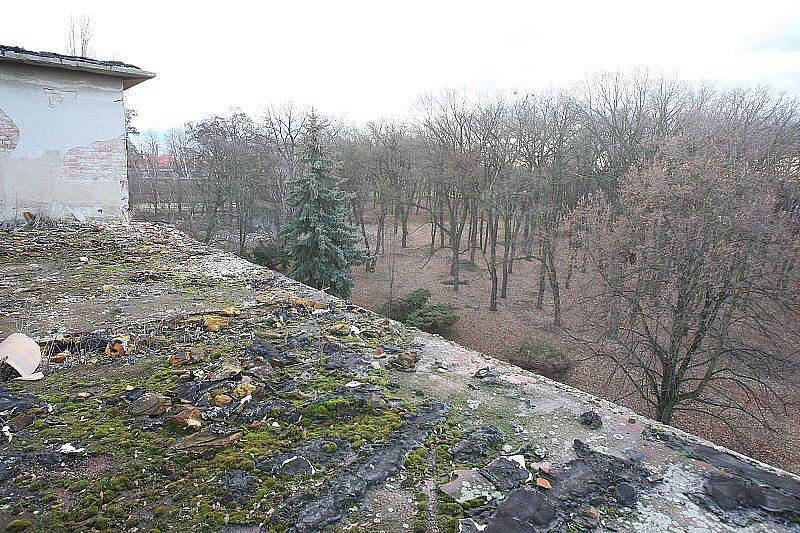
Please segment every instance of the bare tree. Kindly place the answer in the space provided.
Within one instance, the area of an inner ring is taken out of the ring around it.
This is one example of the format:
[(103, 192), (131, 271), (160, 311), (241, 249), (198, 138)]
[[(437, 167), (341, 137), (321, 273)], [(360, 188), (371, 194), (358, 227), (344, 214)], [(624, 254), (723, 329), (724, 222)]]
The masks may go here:
[[(496, 312), (499, 282), (497, 253), (500, 221), (503, 220), (503, 257), (500, 263), (503, 276), (503, 288), (501, 297), (505, 298), (508, 281), (508, 268), (512, 220), (520, 204), (518, 173), (513, 171), (518, 145), (516, 132), (510, 115), (511, 109), (507, 102), (501, 98), (480, 103), (476, 112), (473, 126), (478, 137), (478, 147), (477, 158), (482, 169), (482, 178), (474, 183), (473, 200), (475, 206), (480, 205), (480, 211), (488, 226), (488, 258), (483, 254), (491, 280), (489, 309)], [(471, 247), (475, 245), (474, 238), (470, 235)], [(477, 227), (473, 221), (473, 229)]]
[(183, 214), (187, 199), (191, 205), (189, 223), (191, 228), (194, 212), (194, 203), (191, 198), (187, 198), (188, 185), (193, 174), (194, 159), (192, 158), (189, 143), (184, 128), (170, 130), (165, 137), (166, 146), (171, 174), (171, 185), (174, 190), (173, 196), (179, 217)]
[(290, 101), (279, 105), (271, 105), (263, 114), (259, 129), (268, 146), (277, 154), (277, 163), (274, 168), (272, 183), (268, 184), (268, 189), (266, 193), (276, 205), (275, 230), (279, 228), (287, 213), (286, 197), (291, 183), (296, 179), (300, 170), (300, 159), (301, 145), (308, 119), (308, 111)]
[[(418, 119), (419, 133), (429, 144), (428, 156), (432, 162), (428, 167), (437, 169), (436, 175), (430, 177), (429, 202), (426, 208), (436, 210), (431, 222), (438, 226), (442, 241), (440, 248), (449, 248), (451, 252), (451, 270), (453, 291), (457, 293), (460, 283), (460, 259), (462, 238), (470, 208), (472, 193), (475, 189), (474, 183), (481, 173), (477, 157), (479, 138), (474, 128), (476, 108), (475, 102), (464, 93), (457, 91), (446, 91), (439, 95), (421, 95), (418, 105)], [(443, 244), (446, 236), (447, 244)]]
[[(796, 303), (800, 294), (797, 264), (800, 250), (793, 213), (780, 209), (777, 194), (777, 176), (758, 167), (757, 149), (745, 156), (737, 151), (736, 131), (708, 129), (704, 124), (696, 130), (665, 141), (652, 165), (624, 176), (616, 208), (601, 195), (591, 198), (575, 212), (574, 222), (581, 233), (592, 268), (589, 280), (580, 290), (586, 295), (581, 308), (583, 320), (570, 331), (589, 353), (611, 363), (615, 373), (652, 408), (656, 418), (669, 424), (676, 412), (700, 411), (729, 424), (731, 412), (752, 417), (764, 423), (770, 407), (784, 405), (777, 379), (799, 352), (792, 325), (800, 319)], [(620, 315), (612, 321), (605, 311), (615, 301)], [(615, 262), (620, 265), (619, 275), (610, 273), (606, 266)]]
[(94, 53), (94, 31), (92, 19), (87, 15), (80, 15), (77, 19), (73, 16), (70, 17), (67, 33), (67, 53), (71, 55), (85, 57), (92, 57)]
[[(160, 137), (155, 131), (147, 131), (142, 136), (139, 151), (141, 155), (143, 166), (143, 176), (145, 185), (153, 211), (155, 217), (159, 217), (159, 210), (165, 189), (162, 185), (160, 177), (161, 141)], [(169, 197), (166, 202), (169, 203)]]
[(206, 219), (203, 241), (208, 243), (213, 239), (218, 229), (220, 217), (226, 205), (231, 202), (238, 174), (247, 170), (236, 166), (237, 159), (234, 154), (235, 137), (237, 128), (233, 120), (225, 117), (215, 116), (195, 124), (187, 123), (187, 131), (192, 142), (198, 164), (194, 182), (201, 196)]
[[(388, 215), (394, 213), (395, 229), (402, 227), (402, 246), (406, 243), (408, 232), (408, 218), (416, 191), (414, 185), (416, 181), (410, 177), (410, 163), (406, 142), (406, 129), (401, 123), (385, 120), (368, 122), (364, 132), (352, 127), (347, 135), (339, 135), (339, 150), (343, 160), (342, 173), (347, 180), (348, 188), (355, 193), (352, 208), (355, 225), (360, 227), (363, 241), (368, 254), (364, 267), (369, 271), (374, 271), (379, 256), (384, 250)], [(370, 221), (375, 223), (375, 232), (367, 231), (367, 212)], [(373, 246), (370, 241), (371, 233), (375, 241)]]

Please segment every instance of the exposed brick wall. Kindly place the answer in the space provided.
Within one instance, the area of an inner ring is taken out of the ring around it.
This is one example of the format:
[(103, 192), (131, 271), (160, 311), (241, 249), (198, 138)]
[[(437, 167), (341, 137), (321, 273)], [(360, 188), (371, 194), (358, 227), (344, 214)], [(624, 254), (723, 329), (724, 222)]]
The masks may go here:
[(0, 108), (0, 151), (9, 151), (13, 150), (17, 147), (20, 137), (19, 130), (15, 123)]
[(105, 141), (96, 141), (85, 147), (78, 147), (68, 150), (64, 156), (62, 164), (64, 177), (69, 180), (83, 180), (88, 178), (95, 180), (112, 180), (117, 181), (126, 176), (126, 150), (124, 136), (119, 138)]

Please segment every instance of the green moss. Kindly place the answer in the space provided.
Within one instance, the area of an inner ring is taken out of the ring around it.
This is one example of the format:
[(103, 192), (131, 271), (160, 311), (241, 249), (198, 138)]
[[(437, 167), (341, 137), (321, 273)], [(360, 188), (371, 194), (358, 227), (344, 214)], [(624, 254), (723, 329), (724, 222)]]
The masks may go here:
[(462, 506), (457, 503), (446, 502), (439, 505), (439, 512), (444, 515), (461, 517), (463, 515), (463, 511)]
[(106, 517), (98, 516), (92, 521), (92, 525), (99, 530), (103, 530), (107, 529), (110, 525), (111, 521)]
[(463, 503), (462, 506), (464, 509), (468, 509), (480, 507), (486, 504), (487, 500), (481, 496), (480, 498), (476, 498)]
[(34, 481), (33, 481), (28, 484), (28, 488), (31, 490), (38, 491), (46, 487), (47, 487), (48, 483), (45, 479), (41, 478), (38, 479)]
[(229, 342), (222, 342), (224, 343), (215, 344), (209, 355), (211, 360), (217, 360), (227, 355), (234, 353), (238, 350), (242, 350), (243, 346), (239, 346), (237, 343)]
[(34, 523), (28, 519), (15, 519), (10, 522), (6, 525), (6, 531), (11, 532), (23, 531), (30, 527)]
[(115, 505), (107, 505), (105, 508), (105, 512), (111, 516), (118, 518), (124, 516), (124, 511), (122, 507)]
[(349, 399), (338, 397), (309, 406), (307, 410), (308, 415), (318, 419), (322, 419), (344, 417), (350, 415), (353, 411), (353, 406)]
[(446, 520), (444, 530), (448, 533), (454, 533), (458, 530), (459, 518), (450, 518)]
[(74, 514), (76, 521), (82, 521), (86, 520), (95, 516), (99, 513), (99, 508), (95, 505), (90, 505), (92, 506), (82, 508), (77, 510)]
[(430, 456), (428, 450), (425, 448), (419, 448), (409, 452), (405, 460), (405, 466), (410, 469), (422, 467), (426, 468), (430, 461)]
[(65, 393), (58, 392), (54, 393), (45, 394), (41, 395), (42, 400), (48, 403), (53, 404), (58, 404), (67, 403), (69, 396)]
[[(295, 380), (300, 387), (290, 400), (299, 412), (306, 414), (300, 423), (286, 423), (287, 409), (277, 407), (267, 416), (279, 420), (279, 426), (248, 427), (234, 418), (225, 425), (243, 430), (243, 436), (231, 445), (201, 454), (177, 454), (172, 447), (176, 439), (190, 433), (179, 427), (141, 429), (141, 422), (129, 415), (127, 402), (119, 400), (130, 386), (166, 393), (177, 384), (166, 361), (175, 344), (191, 342), (204, 348), (209, 360), (196, 368), (200, 369), (226, 355), (241, 357), (256, 331), (287, 332), (287, 337), (272, 341), (278, 349), (285, 350), (290, 333), (302, 331), (317, 336), (326, 319), (312, 316), (306, 309), (298, 309), (277, 330), (268, 313), (276, 310), (285, 311), (286, 306), (279, 303), (244, 312), (229, 330), (210, 334), (190, 325), (165, 323), (125, 327), (138, 340), (134, 357), (113, 359), (98, 352), (99, 364), (67, 366), (24, 388), (54, 407), (47, 419), (37, 421), (30, 432), (14, 438), (13, 451), (52, 450), (66, 442), (87, 448), (90, 455), (110, 463), (101, 476), (87, 476), (69, 469), (56, 475), (43, 474), (37, 481), (19, 474), (13, 484), (36, 489), (40, 497), (22, 501), (0, 501), (12, 515), (38, 511), (36, 527), (45, 531), (124, 530), (168, 530), (178, 523), (188, 529), (217, 530), (223, 527), (227, 515), (231, 524), (267, 523), (268, 531), (282, 532), (290, 525), (275, 517), (292, 495), (307, 488), (294, 481), (262, 473), (256, 464), (272, 461), (277, 454), (295, 450), (305, 441), (318, 438), (325, 440), (324, 451), (337, 452), (339, 439), (350, 442), (355, 449), (386, 441), (391, 432), (401, 427), (413, 401), (402, 408), (389, 407), (376, 411), (351, 399), (333, 397), (354, 377), (350, 373), (325, 370), (316, 348), (291, 349), (302, 363), (277, 370), (265, 380), (279, 386), (284, 380)], [(166, 280), (176, 284), (180, 293), (202, 295), (205, 301), (218, 301), (224, 306), (247, 307), (233, 300), (230, 291), (216, 289), (241, 288), (242, 279), (199, 281), (179, 273), (167, 274)], [(382, 343), (407, 344), (405, 333), (392, 333), (354, 321), (368, 338), (346, 337), (349, 347), (371, 353)], [(245, 470), (253, 477), (254, 494), (240, 502), (227, 500), (220, 478), (232, 470)], [(82, 292), (85, 286), (99, 290), (99, 284), (126, 278), (132, 270), (157, 270), (156, 261), (115, 270), (113, 264), (93, 265), (80, 273), (97, 272), (96, 284), (76, 283)], [(375, 371), (367, 379), (370, 383), (388, 387), (387, 372)], [(138, 515), (143, 507), (154, 510), (155, 519), (147, 523)], [(423, 451), (409, 460), (423, 469), (428, 458)], [(65, 509), (62, 499), (65, 489), (75, 504)], [(150, 247), (138, 251), (120, 250), (120, 258), (132, 253), (149, 254)], [(315, 475), (320, 479), (331, 474), (323, 469)], [(113, 262), (108, 251), (100, 260)], [(88, 398), (77, 397), (78, 392), (89, 392)], [(297, 379), (304, 372), (312, 378)], [(332, 398), (316, 403), (315, 398)]]
[(48, 492), (50, 493), (46, 493), (41, 497), (41, 501), (44, 503), (52, 503), (58, 501), (59, 499), (58, 495), (52, 492)]
[(89, 484), (87, 480), (81, 479), (83, 480), (78, 480), (74, 482), (69, 485), (69, 490), (74, 493), (78, 493), (88, 487)]

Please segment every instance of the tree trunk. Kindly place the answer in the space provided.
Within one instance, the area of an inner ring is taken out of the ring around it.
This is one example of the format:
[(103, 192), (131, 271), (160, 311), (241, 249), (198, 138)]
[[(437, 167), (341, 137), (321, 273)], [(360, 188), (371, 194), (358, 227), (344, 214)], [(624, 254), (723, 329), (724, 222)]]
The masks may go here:
[(478, 209), (477, 200), (475, 200), (472, 205), (472, 211), (470, 221), (469, 245), (470, 251), (470, 263), (474, 265), (477, 247), (478, 219)]
[(215, 234), (218, 216), (218, 212), (220, 207), (223, 202), (218, 200), (211, 205), (207, 211), (207, 215), (206, 232), (204, 239), (203, 238), (205, 244), (209, 244)]
[(368, 236), (366, 229), (363, 215), (363, 211), (356, 211), (355, 209), (353, 210), (357, 212), (354, 215), (359, 223), (362, 232), (362, 236), (365, 248), (367, 255), (364, 265), (366, 272), (374, 272), (374, 259), (373, 255), (370, 250), (370, 246)]
[(496, 255), (499, 220), (499, 215), (493, 215), (490, 210), (487, 230), (489, 227), (489, 236), (490, 260), (489, 266), (491, 281), (490, 304), (490, 311), (497, 311), (498, 307), (497, 304), (498, 278), (496, 264)]
[(387, 214), (384, 212), (379, 215), (378, 219), (375, 251), (375, 258), (373, 262), (373, 272), (377, 261), (377, 257), (380, 252), (384, 251), (383, 247), (385, 231), (385, 221)]
[[(438, 212), (438, 218), (439, 224), (443, 229), (444, 225), (444, 213), (443, 202), (439, 201), (437, 206)], [(445, 248), (445, 238), (444, 231), (440, 231), (440, 236), (439, 234), (440, 242), (440, 248)]]
[(409, 234), (408, 228), (409, 212), (410, 210), (408, 206), (402, 208), (401, 213), (402, 236), (401, 237), (401, 248), (407, 248), (408, 245), (407, 242)]
[(537, 309), (543, 309), (543, 301), (545, 289), (545, 284), (546, 268), (544, 255), (545, 253), (545, 247), (543, 241), (540, 245), (540, 263), (539, 278), (537, 299), (536, 306)]
[(555, 327), (560, 328), (562, 324), (561, 319), (561, 311), (560, 292), (554, 255), (554, 251), (551, 246), (547, 254), (548, 276), (553, 296), (554, 311), (553, 309), (554, 323)]
[(247, 233), (247, 227), (248, 217), (247, 210), (240, 205), (237, 210), (238, 214), (237, 216), (238, 236), (238, 244), (239, 256), (244, 257)]
[(512, 222), (514, 229), (512, 233), (510, 256), (508, 264), (508, 269), (509, 275), (513, 275), (513, 269), (515, 260), (516, 248), (516, 243), (520, 226), (520, 222), (518, 220)]
[(458, 212), (459, 206), (457, 204), (449, 209), (450, 217), (450, 241), (452, 253), (452, 260), (451, 271), (453, 279), (453, 292), (458, 292), (460, 283), (460, 247), (462, 234), (464, 229), (468, 212), (468, 205), (464, 204), (461, 218), (458, 217)]
[(609, 312), (609, 329), (608, 334), (611, 339), (619, 339), (619, 329), (621, 309), (621, 296), (618, 292), (622, 282), (622, 269), (618, 258), (612, 256), (611, 263), (610, 283), (612, 284), (612, 299)]
[(429, 257), (433, 256), (435, 252), (436, 239), (437, 229), (437, 225), (435, 215), (431, 210), (430, 233), (430, 242)]
[(504, 299), (508, 298), (507, 297), (509, 270), (509, 251), (510, 253), (511, 223), (510, 216), (506, 215), (504, 218), (503, 263), (502, 274), (502, 285), (500, 298)]
[(656, 420), (668, 424), (671, 422), (675, 407), (678, 401), (679, 388), (674, 365), (670, 364), (665, 364), (662, 368), (662, 376), (656, 411)]
[(533, 241), (530, 230), (530, 215), (526, 212), (524, 220), (524, 234), (523, 238), (525, 249), (526, 258), (528, 261), (532, 261), (532, 253)]

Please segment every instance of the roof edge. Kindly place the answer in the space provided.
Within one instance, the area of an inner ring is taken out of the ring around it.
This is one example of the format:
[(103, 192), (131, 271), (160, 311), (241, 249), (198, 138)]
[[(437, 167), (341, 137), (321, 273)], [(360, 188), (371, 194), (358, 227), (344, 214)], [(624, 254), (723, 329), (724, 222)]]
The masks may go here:
[(47, 52), (33, 52), (18, 47), (0, 46), (0, 62), (5, 61), (37, 66), (91, 73), (119, 78), (123, 79), (123, 89), (127, 89), (156, 76), (155, 73), (143, 70), (133, 65), (115, 61), (103, 61), (80, 57)]

